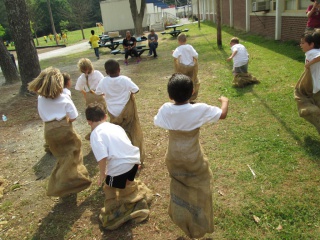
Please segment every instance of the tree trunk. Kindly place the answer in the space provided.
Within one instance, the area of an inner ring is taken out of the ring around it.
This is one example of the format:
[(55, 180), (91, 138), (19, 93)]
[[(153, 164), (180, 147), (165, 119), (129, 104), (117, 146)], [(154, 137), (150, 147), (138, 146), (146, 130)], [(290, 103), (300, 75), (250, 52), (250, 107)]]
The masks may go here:
[(215, 1), (218, 3), (216, 3), (217, 11), (217, 44), (219, 48), (222, 48), (222, 43), (221, 26), (221, 5), (220, 0)]
[(57, 34), (55, 28), (53, 17), (52, 13), (50, 0), (47, 0), (48, 9), (50, 18), (51, 24), (52, 29), (55, 41), (56, 41), (56, 45), (60, 45), (59, 44), (57, 37), (56, 38)]
[(83, 26), (81, 25), (80, 27), (83, 39), (84, 41), (85, 38)]
[(130, 4), (130, 7), (134, 24), (135, 28), (135, 36), (139, 36), (143, 35), (143, 28), (142, 26), (144, 15), (145, 10), (146, 6), (146, 2), (145, 0), (141, 0), (141, 4), (139, 14), (138, 11), (136, 1), (137, 0), (129, 0)]
[(0, 38), (0, 64), (2, 72), (5, 78), (5, 84), (11, 84), (20, 80), (19, 74), (18, 74), (16, 66), (13, 62), (11, 58), (10, 54), (7, 49), (3, 42), (3, 40), (4, 39)]
[(29, 82), (38, 76), (41, 71), (39, 60), (32, 36), (30, 27), (30, 23), (27, 11), (26, 4), (25, 0), (4, 0), (7, 12), (8, 20), (15, 45), (18, 60), (19, 70), (21, 77), (22, 84), (19, 93), (23, 95), (28, 92), (27, 87)]

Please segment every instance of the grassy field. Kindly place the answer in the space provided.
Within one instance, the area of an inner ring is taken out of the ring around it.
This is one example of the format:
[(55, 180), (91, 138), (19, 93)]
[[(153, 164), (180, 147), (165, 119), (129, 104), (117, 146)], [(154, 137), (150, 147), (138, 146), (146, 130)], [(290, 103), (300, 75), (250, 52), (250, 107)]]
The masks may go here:
[[(313, 126), (299, 117), (293, 94), (295, 85), (304, 69), (304, 54), (297, 43), (270, 40), (225, 27), (222, 34), (223, 46), (221, 50), (217, 46), (215, 25), (201, 22), (201, 29), (195, 24), (189, 25), (188, 42), (199, 52), (199, 77), (201, 84), (197, 101), (219, 106), (218, 97), (222, 95), (230, 99), (228, 118), (215, 125), (204, 125), (201, 130), (201, 143), (211, 165), (214, 181), (214, 213), (215, 233), (205, 236), (209, 239), (320, 239), (320, 171), (319, 167), (320, 143), (319, 135)], [(153, 117), (161, 105), (168, 100), (166, 89), (166, 83), (173, 70), (171, 52), (177, 45), (177, 40), (169, 36), (159, 34), (160, 41), (158, 50), (159, 58), (155, 60), (144, 57), (139, 65), (131, 63), (126, 67), (123, 63), (123, 56), (113, 56), (108, 49), (101, 49), (101, 59), (96, 61), (92, 50), (67, 57), (62, 61), (55, 59), (41, 61), (42, 68), (52, 65), (64, 71), (68, 69), (74, 80), (79, 74), (76, 68), (76, 63), (79, 58), (85, 56), (93, 60), (95, 68), (104, 73), (103, 62), (110, 58), (116, 58), (121, 65), (121, 73), (130, 77), (141, 88), (137, 98), (138, 110), (146, 141), (147, 156), (146, 165), (140, 177), (152, 190), (160, 196), (151, 206), (150, 220), (140, 225), (128, 224), (115, 231), (110, 232), (101, 230), (98, 221), (82, 213), (102, 206), (101, 198), (96, 195), (97, 187), (94, 186), (78, 195), (79, 208), (84, 207), (83, 212), (75, 212), (76, 220), (68, 222), (68, 217), (58, 212), (59, 205), (43, 207), (35, 219), (43, 219), (41, 227), (29, 216), (25, 216), (21, 221), (11, 220), (6, 230), (19, 226), (19, 234), (10, 233), (5, 239), (21, 239), (21, 232), (28, 239), (65, 239), (175, 239), (184, 235), (170, 220), (167, 215), (169, 179), (164, 162), (164, 157), (167, 141), (167, 132), (153, 126)], [(239, 37), (242, 44), (246, 46), (250, 55), (249, 71), (262, 82), (258, 85), (237, 89), (232, 87), (232, 63), (225, 62), (230, 53), (229, 40), (234, 36)], [(9, 190), (5, 198), (0, 203), (0, 219), (6, 219), (5, 214), (18, 209), (26, 209), (26, 200), (20, 204), (14, 204), (13, 197), (18, 195), (17, 191)], [(40, 184), (37, 202), (48, 200), (44, 195), (46, 178)], [(83, 115), (81, 96), (72, 93), (77, 107)], [(85, 124), (85, 120), (80, 117), (77, 128), (84, 137), (88, 128), (79, 126)], [(84, 141), (84, 156), (88, 162), (90, 147)], [(8, 163), (3, 171), (13, 171)], [(93, 178), (98, 177), (95, 169)], [(69, 38), (74, 35), (70, 31)], [(87, 228), (79, 228), (85, 224)], [(25, 114), (26, 119), (31, 115)], [(43, 137), (39, 132), (38, 138)]]

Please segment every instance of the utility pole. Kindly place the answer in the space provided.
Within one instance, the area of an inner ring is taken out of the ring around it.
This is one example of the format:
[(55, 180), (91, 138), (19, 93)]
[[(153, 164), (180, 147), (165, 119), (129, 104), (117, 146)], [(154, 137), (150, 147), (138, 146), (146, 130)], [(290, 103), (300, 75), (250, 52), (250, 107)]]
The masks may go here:
[(216, 1), (217, 13), (217, 44), (219, 48), (222, 48), (222, 44), (221, 27), (221, 4), (220, 0), (218, 0)]
[(199, 0), (197, 0), (197, 4), (198, 14), (198, 28), (201, 29), (200, 26), (200, 5)]

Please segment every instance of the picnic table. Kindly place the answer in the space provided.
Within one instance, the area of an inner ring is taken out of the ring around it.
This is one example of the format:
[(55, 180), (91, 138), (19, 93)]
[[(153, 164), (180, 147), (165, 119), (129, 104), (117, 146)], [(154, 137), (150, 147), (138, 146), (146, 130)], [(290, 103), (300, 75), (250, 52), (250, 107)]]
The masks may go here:
[(174, 24), (176, 25), (172, 25), (166, 26), (166, 29), (173, 29), (172, 31), (168, 32), (165, 31), (160, 33), (163, 35), (165, 34), (169, 34), (173, 37), (177, 37), (180, 33), (184, 32), (188, 32), (190, 30), (186, 28), (187, 29), (180, 30), (182, 29), (178, 29), (176, 28), (181, 27), (184, 25), (182, 24)]
[[(139, 55), (139, 58), (145, 51), (149, 51), (149, 48), (146, 48), (146, 45), (138, 45), (140, 46), (136, 46), (138, 55)], [(113, 50), (112, 49), (111, 54), (115, 55), (120, 54), (125, 54), (125, 51), (122, 51), (119, 49), (115, 50)], [(134, 57), (134, 55), (132, 54), (129, 56)]]
[[(115, 41), (114, 42), (114, 38), (110, 38), (108, 35), (104, 35), (101, 39), (102, 39), (100, 42), (99, 47), (106, 47), (110, 49), (111, 51), (116, 50), (119, 46), (123, 44), (123, 40)], [(144, 37), (138, 37), (136, 38), (137, 42), (147, 41), (147, 38), (143, 36)]]

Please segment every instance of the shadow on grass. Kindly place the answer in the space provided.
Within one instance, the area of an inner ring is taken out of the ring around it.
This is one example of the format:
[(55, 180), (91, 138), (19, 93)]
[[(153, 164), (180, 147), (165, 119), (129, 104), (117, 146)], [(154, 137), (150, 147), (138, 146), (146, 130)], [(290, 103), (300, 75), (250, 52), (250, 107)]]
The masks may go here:
[(316, 162), (319, 166), (320, 164), (320, 158), (319, 160), (320, 152), (320, 141), (318, 140), (313, 139), (309, 136), (308, 136), (304, 138), (304, 142), (303, 146), (305, 150), (306, 154), (310, 156), (314, 162)]
[(269, 112), (283, 127), (292, 137), (293, 139), (301, 145), (302, 145), (302, 142), (298, 135), (296, 135), (290, 126), (278, 115), (276, 111), (269, 106), (265, 100), (261, 99), (257, 93), (253, 90), (251, 92), (260, 102), (265, 108), (265, 109), (269, 111)]

